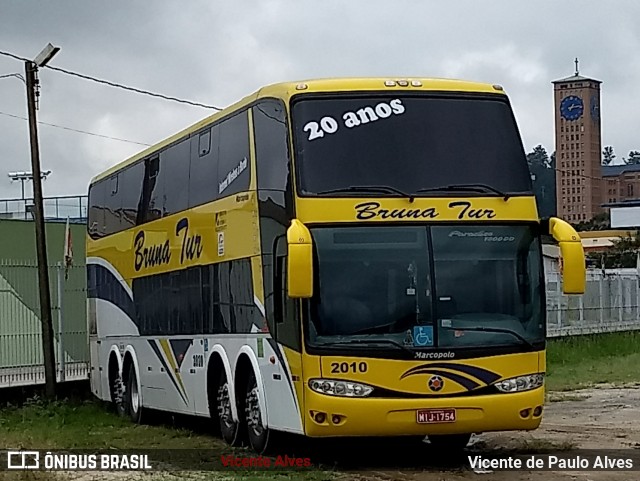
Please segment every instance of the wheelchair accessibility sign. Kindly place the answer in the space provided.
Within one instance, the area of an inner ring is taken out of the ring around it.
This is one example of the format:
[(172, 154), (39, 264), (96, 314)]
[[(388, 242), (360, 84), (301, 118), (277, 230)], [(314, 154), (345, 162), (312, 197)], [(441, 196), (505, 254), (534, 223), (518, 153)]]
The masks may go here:
[(434, 343), (433, 338), (433, 326), (413, 326), (413, 340), (414, 346), (418, 347), (433, 346)]

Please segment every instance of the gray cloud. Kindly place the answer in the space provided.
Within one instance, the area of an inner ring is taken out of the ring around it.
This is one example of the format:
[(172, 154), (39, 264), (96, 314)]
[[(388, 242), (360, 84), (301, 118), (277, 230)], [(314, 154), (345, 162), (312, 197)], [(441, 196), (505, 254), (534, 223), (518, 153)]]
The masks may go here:
[[(455, 77), (503, 84), (511, 97), (527, 150), (540, 143), (553, 152), (552, 80), (573, 74), (573, 57), (581, 58), (581, 73), (602, 80), (603, 143), (614, 146), (619, 159), (640, 146), (635, 127), (640, 121), (637, 108), (640, 82), (640, 38), (637, 27), (640, 5), (636, 0), (619, 0), (604, 8), (602, 2), (587, 0), (514, 2), (503, 0), (480, 4), (476, 1), (434, 2), (364, 0), (315, 2), (272, 0), (233, 2), (194, 0), (187, 2), (160, 0), (148, 2), (77, 0), (61, 2), (5, 1), (0, 7), (0, 49), (32, 58), (48, 41), (63, 48), (51, 64), (75, 71), (164, 94), (224, 106), (266, 84), (279, 81), (338, 76), (390, 76)], [(209, 111), (130, 93), (43, 69), (42, 75), (41, 121), (151, 144), (208, 115)], [(143, 147), (40, 125), (42, 164), (54, 172), (45, 185), (45, 195), (84, 193), (91, 176), (139, 151)], [(0, 115), (0, 197), (20, 196), (19, 184), (11, 185), (4, 174), (10, 170), (30, 170), (27, 122)], [(25, 86), (16, 78), (0, 79), (0, 112), (26, 116)], [(0, 56), (0, 74), (23, 71), (22, 63)]]

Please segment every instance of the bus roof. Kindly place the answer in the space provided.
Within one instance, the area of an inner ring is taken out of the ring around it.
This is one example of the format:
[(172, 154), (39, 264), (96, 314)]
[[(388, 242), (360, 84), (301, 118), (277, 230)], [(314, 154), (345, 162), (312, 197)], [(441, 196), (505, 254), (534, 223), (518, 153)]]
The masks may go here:
[(367, 91), (401, 91), (405, 92), (430, 91), (471, 92), (501, 94), (506, 94), (500, 85), (452, 79), (430, 78), (400, 77), (398, 78), (341, 78), (306, 80), (272, 84), (264, 87), (236, 102), (165, 139), (143, 150), (94, 177), (91, 181), (92, 184), (109, 176), (127, 166), (156, 152), (182, 138), (196, 132), (210, 123), (250, 104), (261, 98), (280, 98), (287, 102), (292, 96), (304, 94), (326, 92)]

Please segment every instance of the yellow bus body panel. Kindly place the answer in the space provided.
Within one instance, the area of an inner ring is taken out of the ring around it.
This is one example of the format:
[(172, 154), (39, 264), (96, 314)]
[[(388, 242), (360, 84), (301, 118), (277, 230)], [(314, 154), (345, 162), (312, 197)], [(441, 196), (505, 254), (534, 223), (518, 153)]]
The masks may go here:
[[(476, 372), (495, 375), (499, 380), (540, 372), (542, 351), (494, 356), (476, 359), (415, 361), (335, 356), (305, 356), (305, 390), (304, 421), (306, 434), (314, 437), (337, 436), (386, 436), (448, 434), (508, 430), (530, 430), (538, 428), (542, 416), (533, 416), (534, 408), (544, 405), (544, 386), (533, 390), (515, 393), (500, 393), (476, 394), (472, 391), (485, 389), (490, 378), (465, 374), (466, 366), (477, 368)], [(345, 380), (359, 382), (383, 389), (390, 393), (385, 397), (361, 398), (340, 397), (317, 393), (309, 388), (308, 380), (320, 376), (325, 379)], [(416, 412), (422, 409), (456, 409), (456, 422), (419, 425)], [(434, 375), (423, 371), (437, 369), (441, 371), (442, 389), (436, 393), (429, 389), (429, 379)], [(448, 372), (477, 384), (476, 388), (470, 391), (447, 376)], [(320, 424), (314, 417), (317, 412), (326, 413), (325, 420)], [(348, 373), (341, 372), (339, 367), (347, 365)], [(360, 372), (361, 363), (366, 364), (366, 372)], [(341, 420), (337, 423), (332, 422), (335, 414)], [(310, 368), (314, 361), (319, 368)], [(520, 414), (527, 409), (527, 415)]]

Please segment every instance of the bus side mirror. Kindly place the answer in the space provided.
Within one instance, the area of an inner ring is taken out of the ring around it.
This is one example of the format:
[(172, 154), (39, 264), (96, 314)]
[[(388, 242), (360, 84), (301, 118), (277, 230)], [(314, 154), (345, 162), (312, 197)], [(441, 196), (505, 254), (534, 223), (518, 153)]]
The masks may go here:
[(313, 294), (313, 245), (311, 235), (307, 227), (297, 219), (293, 219), (290, 226), (287, 231), (288, 256), (287, 267), (287, 292), (289, 297), (294, 298), (310, 298)]
[(586, 285), (586, 269), (584, 251), (580, 237), (573, 227), (568, 223), (558, 218), (553, 217), (544, 222), (548, 224), (548, 232), (559, 244), (562, 259), (563, 289), (563, 294), (584, 294)]

